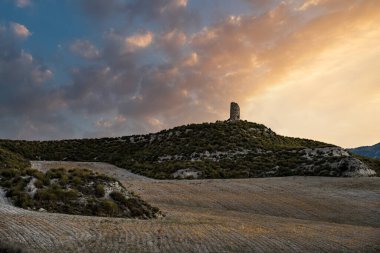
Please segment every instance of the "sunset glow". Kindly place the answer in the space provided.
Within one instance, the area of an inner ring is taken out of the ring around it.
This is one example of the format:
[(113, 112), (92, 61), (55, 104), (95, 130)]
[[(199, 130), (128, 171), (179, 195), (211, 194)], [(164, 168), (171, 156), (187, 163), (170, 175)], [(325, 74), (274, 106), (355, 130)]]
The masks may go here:
[(0, 138), (25, 139), (51, 139), (116, 136), (150, 132), (190, 123), (211, 122), (228, 119), (229, 102), (234, 101), (240, 103), (242, 119), (265, 124), (279, 134), (314, 139), (347, 147), (370, 145), (380, 142), (380, 0), (240, 0), (236, 1), (222, 0), (160, 0), (154, 1), (102, 0), (33, 1), (8, 0), (0, 2)]

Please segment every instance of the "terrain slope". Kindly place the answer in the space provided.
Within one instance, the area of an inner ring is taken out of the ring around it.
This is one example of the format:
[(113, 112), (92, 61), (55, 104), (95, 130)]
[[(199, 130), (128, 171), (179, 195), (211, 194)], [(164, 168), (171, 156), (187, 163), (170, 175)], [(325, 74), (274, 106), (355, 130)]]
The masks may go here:
[(181, 126), (151, 134), (127, 136), (115, 138), (87, 139), (52, 141), (28, 141), (0, 140), (0, 147), (21, 155), (30, 160), (49, 160), (95, 162), (107, 162), (141, 175), (157, 179), (194, 178), (240, 178), (286, 176), (376, 176), (376, 171), (380, 173), (380, 163), (370, 163), (375, 166), (370, 167), (365, 161), (351, 155), (348, 151), (333, 145), (306, 139), (287, 137), (279, 135), (263, 125), (245, 121), (221, 122), (213, 123), (193, 124)]
[(327, 177), (298, 177), (230, 179), (184, 180), (154, 180), (136, 176), (127, 171), (111, 165), (92, 163), (50, 162), (33, 162), (33, 167), (41, 170), (54, 167), (61, 168), (85, 167), (117, 178), (128, 190), (132, 190), (149, 203), (160, 208), (167, 217), (151, 220), (142, 220), (94, 217), (35, 212), (19, 209), (0, 201), (0, 239), (3, 243), (25, 248), (33, 252), (380, 252), (380, 179), (376, 177), (347, 178)]
[(376, 158), (380, 158), (380, 143), (379, 143), (372, 146), (367, 146), (359, 147), (351, 149), (349, 150), (353, 153), (364, 156), (369, 157)]

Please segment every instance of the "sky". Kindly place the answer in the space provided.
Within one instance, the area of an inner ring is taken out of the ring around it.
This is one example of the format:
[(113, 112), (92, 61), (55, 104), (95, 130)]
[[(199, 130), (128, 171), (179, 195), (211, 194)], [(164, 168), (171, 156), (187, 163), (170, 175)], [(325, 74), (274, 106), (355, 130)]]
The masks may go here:
[(0, 0), (0, 138), (36, 140), (109, 137), (148, 133), (192, 123), (212, 122), (228, 119), (230, 102), (239, 102), (242, 119), (265, 124), (279, 134), (318, 140), (346, 147), (378, 144), (380, 136), (380, 0), (127, 0)]

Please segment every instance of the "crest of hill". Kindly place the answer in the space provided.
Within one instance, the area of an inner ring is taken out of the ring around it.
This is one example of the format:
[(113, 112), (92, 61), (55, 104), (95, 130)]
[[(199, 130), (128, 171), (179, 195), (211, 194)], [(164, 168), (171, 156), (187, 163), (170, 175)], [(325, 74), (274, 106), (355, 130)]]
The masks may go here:
[(366, 176), (375, 175), (375, 172), (358, 159), (353, 157), (346, 150), (333, 145), (306, 139), (287, 137), (279, 135), (263, 125), (245, 121), (236, 121), (232, 122), (220, 121), (215, 123), (192, 124), (177, 127), (152, 134), (127, 136), (116, 138), (85, 139), (54, 141), (18, 141), (4, 140), (0, 141), (0, 145), (20, 154), (31, 160), (52, 160), (97, 161), (108, 162), (115, 165), (149, 177), (161, 179), (182, 178), (233, 178), (279, 176), (299, 175), (324, 176)]
[(356, 154), (358, 155), (375, 158), (380, 158), (380, 143), (379, 143), (372, 146), (366, 146), (350, 149), (351, 152)]

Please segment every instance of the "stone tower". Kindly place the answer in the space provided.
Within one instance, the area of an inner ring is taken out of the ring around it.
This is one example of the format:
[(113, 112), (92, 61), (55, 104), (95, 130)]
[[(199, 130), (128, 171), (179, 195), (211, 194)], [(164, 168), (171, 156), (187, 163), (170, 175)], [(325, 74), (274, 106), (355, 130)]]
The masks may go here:
[(230, 117), (228, 121), (236, 121), (240, 120), (240, 108), (238, 104), (234, 102), (231, 102), (230, 109)]

